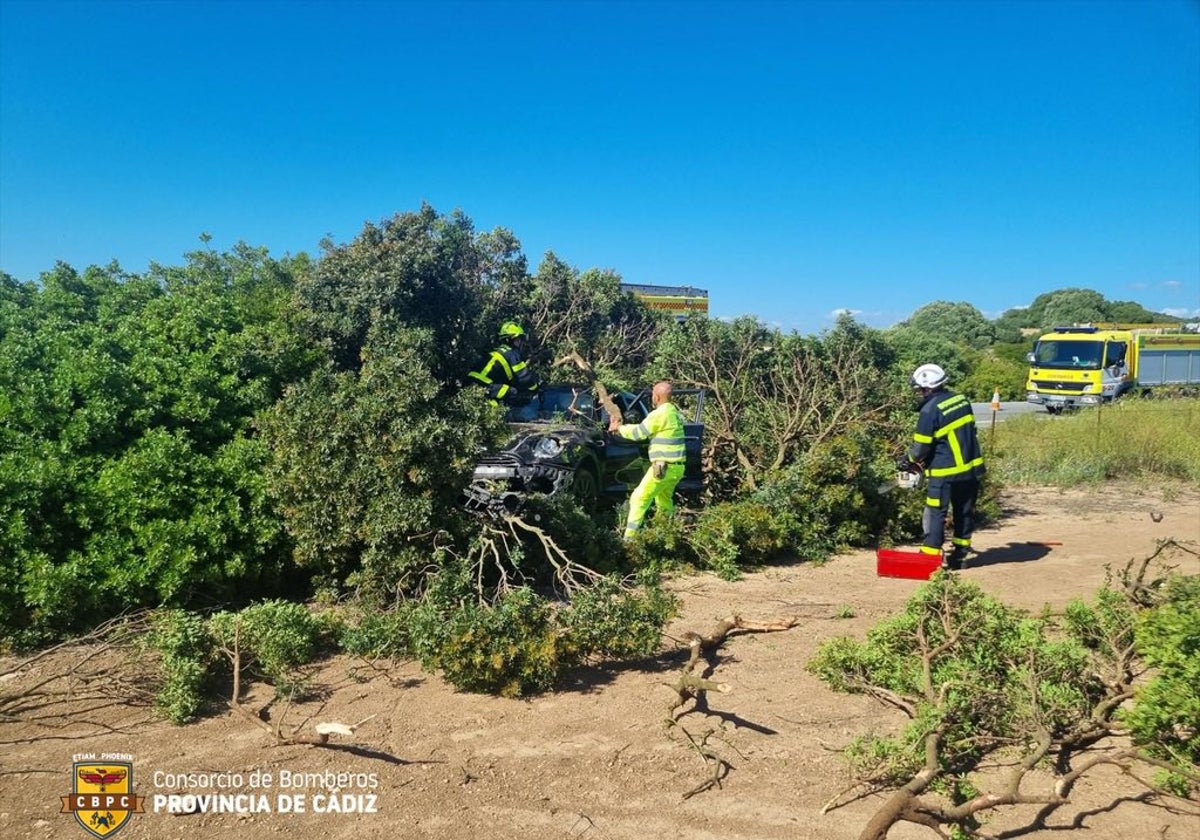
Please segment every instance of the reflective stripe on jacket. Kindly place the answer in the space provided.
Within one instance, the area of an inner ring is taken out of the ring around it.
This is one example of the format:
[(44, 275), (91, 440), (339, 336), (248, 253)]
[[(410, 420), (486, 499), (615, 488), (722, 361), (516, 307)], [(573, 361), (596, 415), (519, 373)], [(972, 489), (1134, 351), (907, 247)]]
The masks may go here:
[(489, 387), (489, 396), (494, 400), (503, 399), (512, 390), (530, 393), (537, 392), (538, 384), (527, 367), (527, 363), (516, 349), (506, 345), (502, 345), (493, 351), (480, 371), (469, 372), (470, 377)]
[(955, 481), (980, 477), (985, 470), (983, 457), (969, 400), (964, 396), (943, 389), (934, 392), (922, 403), (910, 453), (911, 460), (924, 466), (929, 477)]
[(682, 462), (686, 460), (685, 434), (683, 420), (677, 408), (671, 403), (664, 403), (650, 412), (642, 422), (636, 425), (621, 425), (615, 433), (624, 438), (635, 441), (650, 440), (649, 459), (653, 461)]

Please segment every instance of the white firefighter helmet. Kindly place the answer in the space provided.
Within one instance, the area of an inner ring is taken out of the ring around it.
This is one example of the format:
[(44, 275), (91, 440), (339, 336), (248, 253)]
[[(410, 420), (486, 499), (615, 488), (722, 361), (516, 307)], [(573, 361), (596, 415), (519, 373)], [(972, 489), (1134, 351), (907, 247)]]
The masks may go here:
[(912, 375), (911, 382), (914, 387), (933, 389), (938, 388), (945, 384), (948, 378), (944, 370), (936, 364), (923, 364), (916, 369)]

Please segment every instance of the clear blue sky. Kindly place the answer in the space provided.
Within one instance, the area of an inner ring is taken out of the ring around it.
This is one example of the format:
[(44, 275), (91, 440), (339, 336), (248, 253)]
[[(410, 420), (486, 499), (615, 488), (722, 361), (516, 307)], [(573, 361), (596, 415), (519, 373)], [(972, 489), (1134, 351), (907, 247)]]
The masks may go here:
[(0, 270), (30, 281), (62, 259), (78, 268), (115, 259), (135, 273), (153, 261), (178, 265), (206, 231), (220, 249), (242, 240), (279, 254), (318, 251), (322, 236), (348, 242), (364, 224), (429, 203), (442, 213), (461, 208), (481, 231), (502, 225), (516, 233), (533, 268), (548, 249), (573, 266), (613, 268), (629, 282), (696, 285), (710, 290), (713, 315), (754, 314), (785, 329), (820, 330), (843, 308), (874, 326), (887, 326), (934, 299), (967, 300), (992, 317), (1057, 287), (1082, 286), (1159, 310), (1200, 316), (1200, 4), (1197, 0), (853, 2), (99, 2), (0, 0)]

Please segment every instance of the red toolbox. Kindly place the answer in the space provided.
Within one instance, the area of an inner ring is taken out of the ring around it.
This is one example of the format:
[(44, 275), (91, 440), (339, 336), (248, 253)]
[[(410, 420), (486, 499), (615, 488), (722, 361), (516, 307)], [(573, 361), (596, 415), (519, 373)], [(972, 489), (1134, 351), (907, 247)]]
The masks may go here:
[(877, 554), (877, 576), (927, 580), (941, 567), (941, 556), (926, 554), (916, 551), (905, 551), (890, 549), (878, 549)]

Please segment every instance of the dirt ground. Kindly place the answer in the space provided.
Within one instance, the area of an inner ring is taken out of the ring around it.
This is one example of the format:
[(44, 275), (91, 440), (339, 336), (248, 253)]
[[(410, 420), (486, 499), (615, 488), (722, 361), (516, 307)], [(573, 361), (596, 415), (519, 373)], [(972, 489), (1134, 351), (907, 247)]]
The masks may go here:
[[(710, 774), (679, 731), (669, 735), (663, 720), (673, 693), (665, 685), (683, 660), (677, 651), (648, 662), (584, 669), (573, 686), (525, 702), (459, 693), (410, 662), (372, 670), (349, 658), (328, 662), (318, 678), (329, 690), (323, 700), (286, 710), (284, 728), (321, 721), (363, 722), (351, 739), (337, 738), (379, 751), (342, 752), (305, 746), (274, 746), (268, 733), (231, 712), (180, 728), (155, 719), (146, 705), (55, 702), (44, 707), (41, 720), (0, 720), (0, 837), (41, 839), (89, 836), (70, 814), (59, 814), (60, 798), (70, 793), (74, 755), (131, 754), (135, 794), (146, 797), (146, 813), (134, 815), (118, 832), (124, 838), (202, 838), (256, 840), (288, 836), (362, 840), (378, 838), (521, 838), (525, 840), (668, 838), (739, 840), (855, 838), (882, 799), (869, 797), (822, 814), (821, 808), (849, 784), (837, 749), (858, 733), (900, 727), (903, 715), (864, 697), (833, 694), (803, 668), (821, 642), (836, 635), (862, 636), (870, 626), (898, 609), (919, 583), (876, 576), (874, 553), (860, 550), (823, 565), (776, 565), (731, 584), (703, 574), (675, 581), (684, 609), (667, 634), (708, 630), (732, 612), (757, 620), (800, 615), (802, 624), (787, 632), (733, 637), (715, 674), (733, 690), (709, 697), (710, 714), (686, 714), (681, 723), (697, 739), (716, 729), (708, 744), (733, 764), (720, 788), (683, 798)], [(1009, 517), (975, 536), (979, 555), (963, 574), (1003, 600), (1028, 609), (1058, 608), (1102, 585), (1107, 565), (1147, 556), (1161, 537), (1200, 542), (1200, 489), (1175, 487), (1128, 492), (1111, 486), (1100, 490), (1021, 490), (1008, 496)], [(1091, 839), (1200, 837), (1200, 808), (1194, 803), (1148, 805), (1137, 782), (1115, 771), (1087, 776), (1051, 822), (1058, 830), (1073, 823)], [(263, 796), (271, 812), (172, 814), (154, 810), (154, 797), (185, 793)], [(42, 662), (0, 681), (0, 695), (25, 690), (43, 676), (51, 663)], [(1031, 808), (1012, 808), (991, 818), (989, 831), (1027, 825)], [(338, 804), (374, 806), (374, 813), (314, 812), (328, 801), (331, 786)], [(892, 831), (891, 840), (935, 837), (928, 829), (903, 824)], [(278, 813), (279, 801), (299, 802), (302, 793), (305, 813)], [(177, 775), (240, 774), (240, 779), (181, 779)], [(1036, 840), (1062, 836), (1043, 829), (1023, 835)], [(267, 694), (257, 688), (250, 704), (265, 703)], [(341, 779), (297, 774), (352, 774)]]

